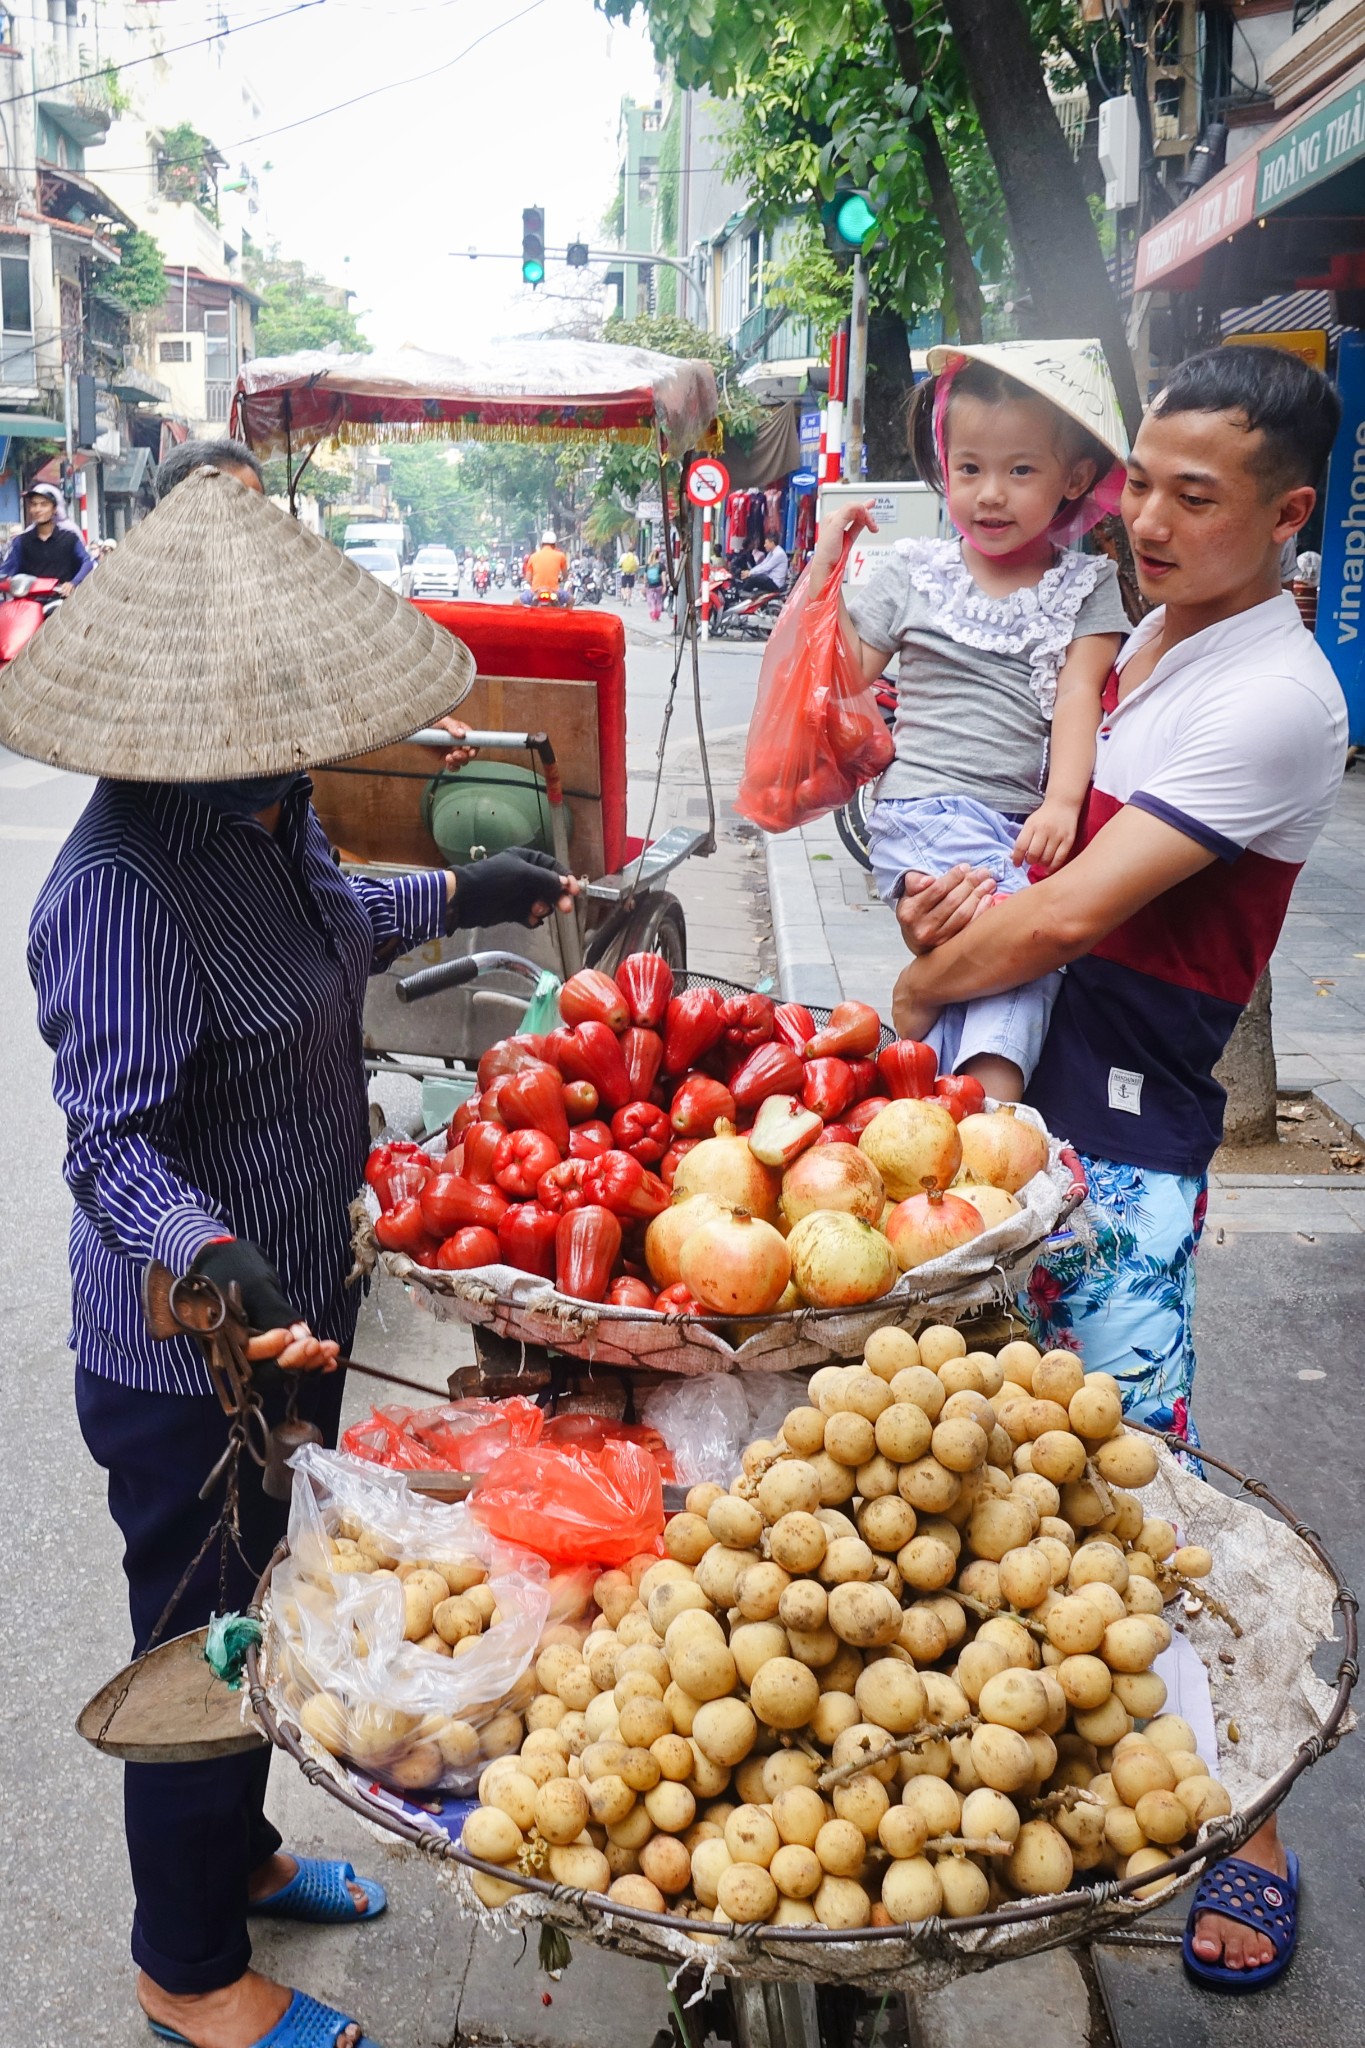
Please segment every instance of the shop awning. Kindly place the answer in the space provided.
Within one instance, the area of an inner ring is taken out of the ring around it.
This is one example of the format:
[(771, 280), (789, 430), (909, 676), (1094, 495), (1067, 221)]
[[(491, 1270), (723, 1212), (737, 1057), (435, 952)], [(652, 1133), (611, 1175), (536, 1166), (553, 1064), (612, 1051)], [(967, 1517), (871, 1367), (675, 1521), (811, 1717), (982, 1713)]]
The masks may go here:
[(1365, 157), (1365, 62), (1271, 130), (1258, 145), (1142, 236), (1137, 249), (1133, 291), (1182, 288), (1197, 283), (1202, 256), (1252, 222), (1273, 213)]
[(0, 413), (0, 439), (17, 438), (45, 439), (63, 441), (65, 436), (65, 422), (44, 415)]

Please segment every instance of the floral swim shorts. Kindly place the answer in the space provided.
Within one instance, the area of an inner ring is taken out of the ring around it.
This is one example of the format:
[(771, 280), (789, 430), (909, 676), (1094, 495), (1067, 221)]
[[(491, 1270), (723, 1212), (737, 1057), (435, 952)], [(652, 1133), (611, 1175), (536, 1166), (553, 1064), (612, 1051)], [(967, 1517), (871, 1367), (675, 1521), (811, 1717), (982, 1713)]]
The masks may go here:
[(1195, 1291), (1195, 1258), (1207, 1206), (1207, 1177), (1179, 1176), (1081, 1154), (1090, 1193), (1076, 1226), (1061, 1231), (1033, 1272), (1019, 1303), (1038, 1343), (1048, 1349), (1069, 1349), (1081, 1354), (1087, 1371), (1108, 1371), (1119, 1383), (1127, 1416), (1199, 1442), (1189, 1407), (1195, 1367), (1192, 1325)]

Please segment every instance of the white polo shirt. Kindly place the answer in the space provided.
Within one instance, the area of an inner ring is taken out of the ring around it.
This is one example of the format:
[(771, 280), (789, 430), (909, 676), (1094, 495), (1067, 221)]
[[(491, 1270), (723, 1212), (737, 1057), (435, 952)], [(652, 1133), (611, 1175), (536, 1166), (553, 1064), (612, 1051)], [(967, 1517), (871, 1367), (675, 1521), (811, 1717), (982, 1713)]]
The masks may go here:
[(1179, 643), (1122, 703), (1115, 702), (1121, 668), (1162, 629), (1162, 611), (1144, 619), (1121, 653), (1106, 695), (1093, 782), (1075, 850), (1079, 852), (1125, 804), (1148, 811), (1218, 856), (1218, 862), (1154, 900), (1069, 968), (1028, 1097), (1056, 1131), (1093, 1155), (1184, 1175), (1202, 1174), (1221, 1138), (1224, 1093), (1211, 1072), (1278, 939), (1295, 878), (1335, 802), (1347, 745), (1347, 711), (1337, 678), (1285, 593)]

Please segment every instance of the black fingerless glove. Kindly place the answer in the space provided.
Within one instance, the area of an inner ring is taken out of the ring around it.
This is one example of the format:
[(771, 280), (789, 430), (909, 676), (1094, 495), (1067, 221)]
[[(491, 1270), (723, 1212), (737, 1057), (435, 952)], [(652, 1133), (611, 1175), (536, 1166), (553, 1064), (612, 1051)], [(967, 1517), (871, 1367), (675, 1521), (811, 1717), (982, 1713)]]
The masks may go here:
[(240, 1290), (244, 1319), (250, 1329), (258, 1333), (287, 1327), (303, 1319), (299, 1311), (286, 1300), (277, 1271), (257, 1246), (246, 1241), (234, 1239), (207, 1244), (196, 1257), (189, 1271), (213, 1281), (225, 1294), (234, 1282)]
[(481, 861), (455, 868), (456, 890), (451, 909), (451, 929), (491, 926), (512, 921), (532, 926), (537, 908), (552, 910), (565, 887), (565, 878), (555, 856), (529, 847), (504, 851)]

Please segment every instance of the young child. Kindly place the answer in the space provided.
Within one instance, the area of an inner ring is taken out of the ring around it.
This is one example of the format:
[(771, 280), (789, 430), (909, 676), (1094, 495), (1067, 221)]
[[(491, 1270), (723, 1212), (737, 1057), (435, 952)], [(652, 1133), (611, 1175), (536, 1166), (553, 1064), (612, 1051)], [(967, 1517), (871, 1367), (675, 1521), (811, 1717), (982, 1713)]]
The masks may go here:
[[(900, 657), (895, 760), (882, 776), (870, 820), (870, 850), (880, 893), (892, 905), (954, 869), (971, 870), (976, 914), (1028, 883), (1028, 868), (1054, 869), (1069, 853), (1093, 769), (1102, 690), (1128, 626), (1113, 562), (1064, 548), (1117, 504), (1127, 447), (1111, 379), (1098, 343), (1016, 343), (933, 349), (930, 378), (916, 390), (911, 415), (912, 447), (919, 475), (944, 496), (957, 537), (905, 540), (886, 556), (867, 583), (844, 591), (844, 628), (870, 680), (896, 651)], [(1051, 975), (1007, 994), (945, 1009), (928, 1033), (943, 1072), (971, 1073), (998, 1100), (1018, 1100), (1037, 1060), (1059, 983)], [(812, 564), (813, 591), (837, 563), (848, 531), (874, 525), (869, 507), (854, 504), (823, 527)]]

